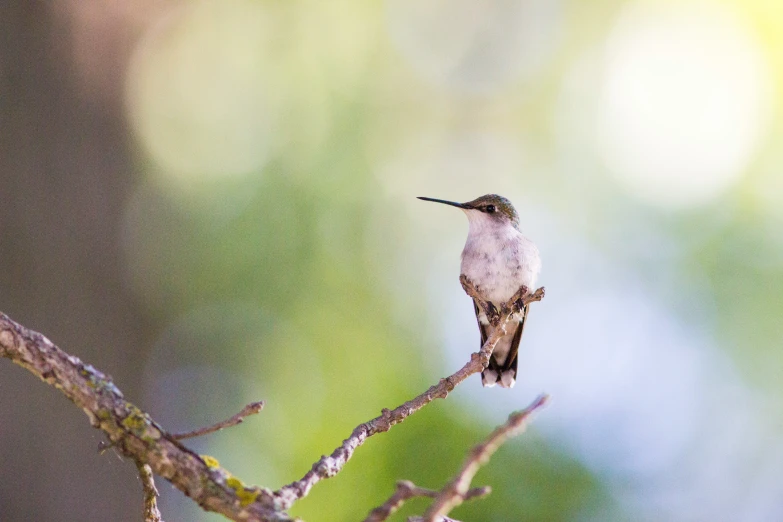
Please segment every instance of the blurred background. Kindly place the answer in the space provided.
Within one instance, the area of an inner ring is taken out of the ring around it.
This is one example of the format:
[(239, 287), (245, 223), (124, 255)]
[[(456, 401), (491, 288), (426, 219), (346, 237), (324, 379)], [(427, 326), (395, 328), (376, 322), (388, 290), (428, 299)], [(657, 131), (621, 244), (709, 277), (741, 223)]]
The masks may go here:
[[(125, 395), (172, 431), (192, 429), (228, 417), (252, 400), (267, 400), (267, 409), (238, 427), (188, 442), (196, 451), (213, 455), (244, 481), (274, 488), (301, 477), (322, 454), (331, 452), (356, 425), (412, 397), (461, 366), (480, 344), (471, 305), (458, 284), (459, 260), (468, 225), (460, 211), (415, 200), (420, 195), (465, 201), (493, 191), (511, 198), (521, 215), (522, 231), (540, 245), (547, 298), (533, 307), (520, 352), (518, 385), (512, 390), (482, 389), (477, 376), (395, 428), (366, 442), (338, 477), (321, 483), (290, 511), (308, 521), (358, 521), (390, 494), (399, 478), (437, 489), (455, 473), (470, 446), (542, 391), (553, 397), (528, 432), (502, 448), (474, 482), (495, 489), (489, 498), (463, 505), (452, 516), (465, 521), (767, 521), (783, 519), (783, 106), (783, 4), (771, 1), (484, 0), (277, 2), (264, 0), (10, 1), (0, 3), (0, 310), (113, 376)], [(142, 492), (133, 465), (97, 448), (103, 437), (60, 394), (10, 362), (0, 362), (0, 521), (140, 521)], [(159, 479), (164, 520), (218, 521)], [(415, 499), (394, 520), (424, 510), (427, 501)]]

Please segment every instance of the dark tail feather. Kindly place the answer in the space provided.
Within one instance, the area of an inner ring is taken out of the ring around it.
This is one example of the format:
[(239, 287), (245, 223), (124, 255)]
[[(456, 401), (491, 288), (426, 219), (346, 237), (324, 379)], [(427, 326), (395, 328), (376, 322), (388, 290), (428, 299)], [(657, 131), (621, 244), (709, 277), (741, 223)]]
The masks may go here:
[(523, 309), (522, 317), (512, 339), (509, 352), (503, 365), (499, 369), (497, 376), (497, 382), (501, 387), (508, 388), (512, 388), (516, 382), (518, 361), (518, 352), (519, 346), (527, 319), (529, 311), (529, 305)]
[(491, 356), (487, 368), (481, 373), (482, 387), (493, 387), (499, 382), (501, 374), (501, 369), (496, 360), (494, 356)]
[(526, 314), (527, 310), (525, 310), (525, 314), (519, 324), (512, 339), (509, 352), (499, 374), (498, 382), (502, 387), (509, 388), (513, 387), (515, 383), (517, 375), (518, 353), (519, 346), (524, 328), (524, 324), (526, 320)]
[[(492, 355), (488, 365), (481, 375), (483, 387), (491, 387), (497, 384), (504, 388), (510, 388), (514, 386), (517, 375), (518, 351), (520, 343), (529, 312), (529, 305), (523, 308), (522, 313), (522, 318), (519, 322), (511, 342), (508, 354), (502, 367), (497, 361)], [(479, 327), (481, 334), (481, 342), (485, 344), (488, 334), (488, 327), (479, 323)], [(478, 305), (474, 303), (477, 316), (478, 316)]]

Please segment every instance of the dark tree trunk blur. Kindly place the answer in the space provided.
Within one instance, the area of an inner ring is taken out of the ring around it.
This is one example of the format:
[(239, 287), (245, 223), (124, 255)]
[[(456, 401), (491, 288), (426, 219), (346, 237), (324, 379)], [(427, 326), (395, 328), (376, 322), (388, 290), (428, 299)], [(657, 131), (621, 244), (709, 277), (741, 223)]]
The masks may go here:
[[(121, 237), (122, 213), (134, 176), (120, 94), (96, 98), (81, 90), (73, 72), (69, 21), (63, 13), (65, 2), (8, 1), (0, 3), (0, 309), (33, 328), (45, 332), (59, 345), (114, 376), (126, 394), (139, 401), (143, 354), (152, 326), (124, 285)], [(135, 467), (109, 453), (101, 456), (97, 452), (101, 436), (56, 391), (35, 381), (28, 373), (10, 363), (0, 364), (0, 519), (4, 521), (139, 520), (141, 496)], [(106, 74), (123, 75), (123, 62)]]

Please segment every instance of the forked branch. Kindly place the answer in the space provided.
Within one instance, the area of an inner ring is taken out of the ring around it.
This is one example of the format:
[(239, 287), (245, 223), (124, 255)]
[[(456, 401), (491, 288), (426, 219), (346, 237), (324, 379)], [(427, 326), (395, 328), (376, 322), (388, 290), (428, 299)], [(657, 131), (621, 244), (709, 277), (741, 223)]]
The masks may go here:
[(125, 400), (122, 394), (109, 377), (78, 358), (62, 351), (44, 336), (19, 325), (0, 311), (0, 355), (23, 367), (60, 391), (86, 413), (92, 425), (106, 433), (112, 446), (141, 465), (148, 464), (152, 472), (166, 479), (206, 510), (220, 513), (232, 520), (288, 522), (294, 520), (275, 504), (269, 490), (247, 486), (217, 465), (214, 459), (205, 459), (188, 449), (135, 405)]
[(405, 501), (417, 496), (434, 498), (433, 502), (423, 517), (410, 517), (408, 522), (442, 522), (450, 519), (446, 516), (455, 507), (468, 500), (488, 495), (492, 491), (489, 486), (471, 488), (471, 482), (480, 467), (485, 465), (494, 452), (508, 439), (522, 432), (530, 415), (545, 404), (549, 398), (543, 394), (524, 410), (511, 414), (507, 422), (497, 428), (481, 443), (474, 447), (457, 475), (439, 491), (419, 487), (407, 480), (399, 481), (395, 491), (384, 504), (373, 509), (363, 522), (383, 522), (403, 505)]
[(549, 396), (541, 395), (533, 403), (523, 410), (511, 414), (507, 422), (497, 428), (482, 442), (473, 448), (458, 474), (442, 489), (424, 515), (423, 522), (434, 522), (440, 517), (447, 515), (452, 509), (468, 499), (472, 480), (481, 466), (485, 465), (489, 459), (506, 440), (524, 431), (529, 416), (547, 402)]
[[(408, 480), (397, 481), (396, 490), (385, 503), (372, 510), (364, 522), (382, 522), (386, 520), (403, 505), (405, 501), (415, 497), (420, 497), (437, 498), (441, 492), (417, 486)], [(483, 487), (473, 488), (466, 492), (463, 498), (465, 500), (483, 497), (491, 493), (491, 489), (488, 485)]]

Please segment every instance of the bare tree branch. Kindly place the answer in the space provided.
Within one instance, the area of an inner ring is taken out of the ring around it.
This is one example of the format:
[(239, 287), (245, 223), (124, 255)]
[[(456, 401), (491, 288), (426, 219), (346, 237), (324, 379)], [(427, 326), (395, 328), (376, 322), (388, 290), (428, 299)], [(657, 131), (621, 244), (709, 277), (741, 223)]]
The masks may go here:
[[(109, 377), (78, 358), (62, 351), (44, 336), (19, 325), (0, 311), (0, 355), (23, 367), (60, 391), (86, 413), (92, 425), (108, 434), (110, 445), (138, 463), (147, 464), (152, 472), (166, 479), (206, 510), (221, 513), (229, 519), (254, 522), (286, 522), (294, 520), (285, 511), (297, 500), (307, 495), (315, 483), (338, 473), (360, 445), (370, 436), (386, 431), (437, 398), (443, 398), (469, 376), (486, 368), (495, 345), (503, 334), (513, 311), (543, 298), (545, 289), (541, 288), (531, 295), (523, 288), (500, 311), (495, 330), (478, 352), (472, 354), (470, 361), (454, 374), (442, 380), (422, 394), (392, 410), (384, 409), (380, 416), (358, 426), (331, 455), (322, 457), (303, 478), (274, 492), (266, 488), (246, 485), (221, 467), (215, 459), (197, 455), (179, 442), (178, 437), (167, 432), (147, 414), (125, 399)], [(240, 423), (242, 418), (260, 409), (260, 403), (252, 403), (237, 415), (212, 427), (184, 434), (191, 437)]]
[[(457, 520), (446, 516), (441, 516), (436, 518), (436, 522), (461, 522)], [(413, 516), (408, 518), (407, 522), (423, 522), (424, 518), (421, 516)]]
[(136, 462), (139, 473), (139, 477), (142, 484), (144, 496), (144, 507), (143, 511), (144, 517), (144, 522), (163, 522), (160, 512), (157, 506), (157, 501), (158, 491), (155, 485), (152, 471), (149, 465), (138, 462)]
[(405, 501), (418, 496), (422, 496), (434, 498), (437, 493), (437, 491), (420, 488), (411, 482), (406, 480), (402, 480), (397, 482), (395, 491), (384, 504), (373, 509), (364, 520), (364, 522), (383, 522), (403, 505)]
[(454, 508), (467, 499), (471, 482), (481, 466), (487, 463), (489, 459), (506, 440), (524, 431), (528, 419), (531, 414), (547, 402), (549, 396), (541, 395), (529, 406), (523, 410), (510, 415), (508, 421), (494, 430), (487, 439), (473, 448), (458, 474), (439, 493), (423, 517), (423, 522), (434, 522), (445, 516)]
[(496, 344), (505, 333), (505, 327), (515, 310), (530, 303), (541, 300), (545, 294), (543, 286), (530, 295), (524, 287), (504, 306), (498, 322), (500, 327), (496, 328), (478, 352), (472, 354), (469, 362), (451, 376), (442, 379), (423, 393), (392, 410), (383, 409), (381, 415), (355, 428), (349, 437), (328, 456), (324, 456), (312, 466), (303, 478), (285, 486), (273, 493), (282, 509), (288, 509), (297, 500), (306, 496), (314, 485), (321, 480), (336, 475), (351, 457), (356, 449), (365, 442), (367, 438), (375, 434), (388, 431), (394, 425), (402, 421), (437, 398), (444, 398), (459, 384), (471, 375), (481, 372), (487, 367), (492, 352)]
[(210, 426), (201, 428), (188, 432), (172, 434), (172, 438), (179, 440), (201, 436), (222, 430), (222, 429), (235, 426), (242, 423), (246, 417), (260, 412), (265, 404), (263, 400), (246, 405), (241, 411), (230, 418)]
[[(396, 489), (390, 498), (380, 506), (373, 509), (363, 522), (383, 522), (403, 505), (405, 501), (415, 497), (421, 497), (436, 498), (441, 492), (419, 487), (407, 480), (397, 481)], [(490, 486), (486, 486), (471, 489), (464, 496), (465, 500), (482, 497), (488, 495), (491, 491)]]
[(214, 459), (207, 459), (210, 465), (201, 457), (185, 447), (136, 406), (126, 400), (108, 376), (77, 358), (62, 351), (44, 336), (18, 324), (0, 311), (0, 355), (25, 368), (59, 390), (86, 413), (92, 425), (106, 433), (114, 447), (137, 462), (148, 464), (154, 473), (166, 479), (206, 510), (220, 513), (232, 520), (288, 522), (294, 520), (279, 507), (268, 489), (247, 486), (218, 465)]

